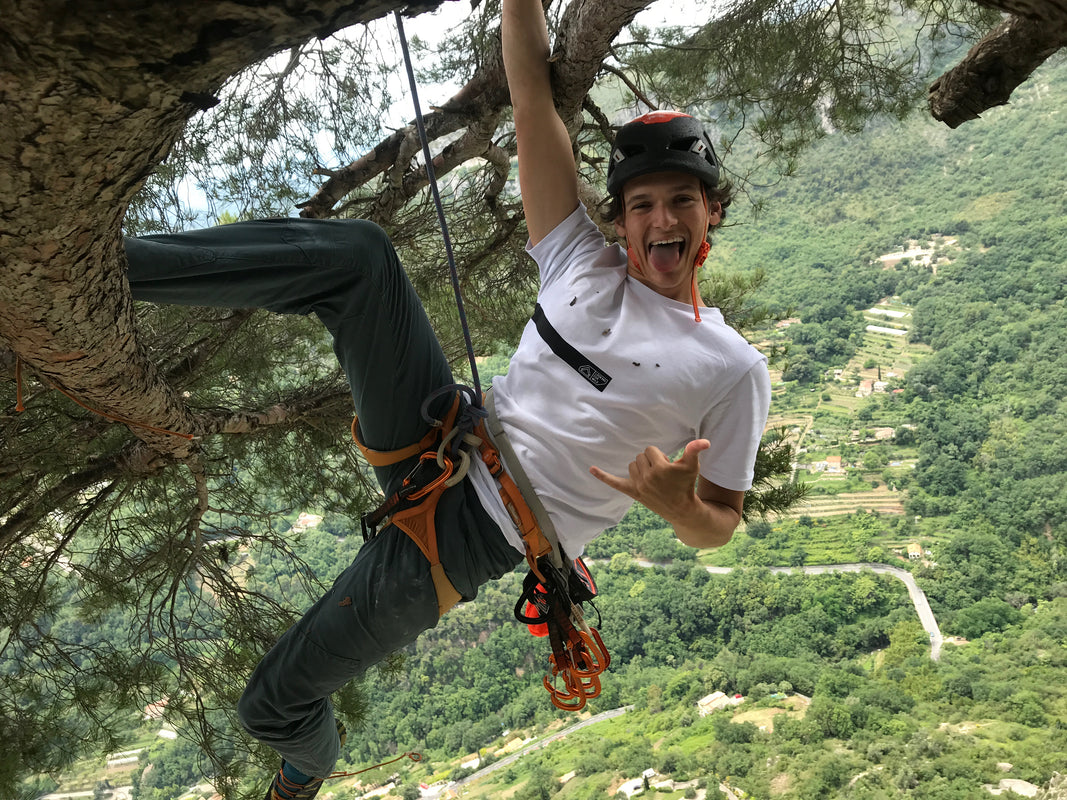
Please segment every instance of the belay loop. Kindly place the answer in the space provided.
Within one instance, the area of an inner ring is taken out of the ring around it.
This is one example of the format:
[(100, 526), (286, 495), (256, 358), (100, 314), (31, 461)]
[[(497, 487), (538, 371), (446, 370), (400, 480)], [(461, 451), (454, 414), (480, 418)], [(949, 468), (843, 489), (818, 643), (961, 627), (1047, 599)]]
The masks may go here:
[(549, 637), (552, 649), (550, 657), (551, 677), (545, 675), (543, 682), (553, 704), (562, 710), (577, 711), (584, 707), (588, 699), (599, 696), (601, 688), (599, 677), (610, 664), (610, 656), (598, 631), (586, 623), (581, 605), (596, 596), (596, 587), (582, 559), (575, 560), (571, 568), (559, 569), (547, 557), (537, 561), (539, 575), (533, 569), (525, 578), (523, 591), (515, 607), (515, 618), (529, 626), (532, 634)]

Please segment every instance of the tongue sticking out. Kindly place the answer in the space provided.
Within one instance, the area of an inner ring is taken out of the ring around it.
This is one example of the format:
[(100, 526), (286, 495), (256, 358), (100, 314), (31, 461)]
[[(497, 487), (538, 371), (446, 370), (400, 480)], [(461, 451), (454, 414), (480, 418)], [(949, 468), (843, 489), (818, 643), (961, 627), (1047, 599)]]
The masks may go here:
[(649, 250), (649, 258), (652, 267), (658, 271), (663, 272), (668, 272), (677, 268), (681, 258), (682, 243), (671, 243), (669, 244), (660, 244), (652, 245)]

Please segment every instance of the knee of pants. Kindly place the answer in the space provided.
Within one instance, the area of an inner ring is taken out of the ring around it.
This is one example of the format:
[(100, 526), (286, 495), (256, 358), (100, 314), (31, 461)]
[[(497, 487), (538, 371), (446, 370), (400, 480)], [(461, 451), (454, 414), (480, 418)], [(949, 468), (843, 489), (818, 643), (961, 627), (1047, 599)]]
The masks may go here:
[(294, 720), (289, 718), (284, 708), (278, 708), (269, 699), (271, 691), (258, 681), (258, 669), (253, 675), (237, 703), (236, 709), (239, 722), (246, 732), (255, 739), (273, 747), (288, 737)]
[(330, 260), (339, 259), (341, 264), (350, 265), (358, 271), (379, 278), (398, 270), (403, 273), (394, 245), (386, 232), (378, 225), (368, 220), (358, 219), (354, 220), (330, 220), (325, 222), (329, 225), (324, 231), (329, 243)]
[(274, 716), (271, 711), (263, 701), (262, 694), (257, 691), (256, 684), (256, 677), (254, 673), (237, 703), (237, 712), (239, 721), (246, 731), (255, 738), (262, 739), (267, 731), (267, 727)]
[(307, 256), (319, 266), (321, 275), (315, 279), (323, 281), (317, 288), (324, 291), (328, 281), (331, 297), (316, 310), (340, 317), (365, 314), (368, 302), (383, 310), (392, 309), (394, 314), (417, 302), (412, 288), (391, 240), (381, 226), (366, 220), (315, 220), (321, 225), (307, 229), (315, 239), (305, 243)]

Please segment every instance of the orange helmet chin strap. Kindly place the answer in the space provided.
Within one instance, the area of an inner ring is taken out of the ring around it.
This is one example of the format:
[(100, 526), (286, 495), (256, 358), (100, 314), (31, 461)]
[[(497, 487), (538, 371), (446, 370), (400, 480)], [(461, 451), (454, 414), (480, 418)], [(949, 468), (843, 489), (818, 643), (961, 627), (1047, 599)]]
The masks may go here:
[[(699, 296), (697, 283), (698, 273), (710, 251), (710, 245), (706, 238), (707, 234), (705, 230), (705, 238), (700, 247), (694, 261), (691, 290), (695, 321), (699, 323), (701, 320), (699, 309)], [(706, 218), (708, 215), (708, 202), (705, 185), (701, 181), (701, 195), (705, 211)]]
[(698, 272), (710, 251), (710, 244), (705, 240), (701, 245), (695, 258), (692, 276), (692, 300), (696, 322), (701, 322), (698, 301), (699, 297), (697, 285)]
[(643, 275), (644, 273), (637, 256), (636, 252), (632, 247), (628, 245), (627, 250), (627, 255), (630, 263), (633, 264), (638, 273)]

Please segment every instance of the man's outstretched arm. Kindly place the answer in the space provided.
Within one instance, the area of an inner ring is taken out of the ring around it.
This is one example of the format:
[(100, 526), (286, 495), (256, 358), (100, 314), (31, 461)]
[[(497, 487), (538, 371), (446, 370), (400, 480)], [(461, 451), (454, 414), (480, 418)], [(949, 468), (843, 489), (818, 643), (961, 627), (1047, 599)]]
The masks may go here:
[(502, 14), (502, 44), (505, 69), (512, 101), (517, 143), (520, 188), (530, 240), (535, 245), (576, 209), (578, 203), (578, 190), (575, 163), (569, 135), (554, 106), (550, 82), (549, 63), (550, 50), (546, 21), (540, 0), (504, 0)]

